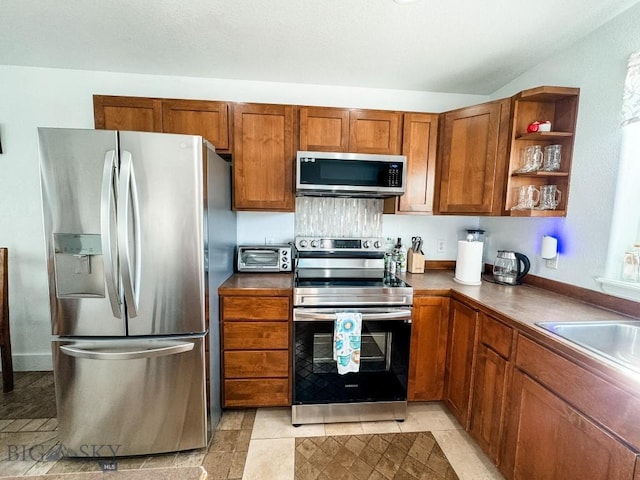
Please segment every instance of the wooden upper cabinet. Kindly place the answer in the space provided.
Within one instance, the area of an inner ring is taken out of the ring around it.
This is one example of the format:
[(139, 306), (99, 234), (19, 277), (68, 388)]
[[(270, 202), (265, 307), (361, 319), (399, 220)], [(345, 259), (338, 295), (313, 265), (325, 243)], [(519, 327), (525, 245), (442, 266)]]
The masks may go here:
[(349, 151), (360, 153), (389, 154), (400, 154), (401, 147), (402, 119), (402, 113), (390, 111), (360, 110), (354, 110), (349, 112)]
[(162, 100), (153, 98), (111, 96), (93, 95), (95, 129), (162, 132)]
[(349, 147), (348, 143), (349, 139), (349, 110), (325, 107), (301, 107), (299, 111), (299, 149), (305, 151), (316, 151), (347, 152)]
[(230, 147), (229, 130), (229, 104), (225, 102), (190, 100), (162, 100), (162, 110), (163, 132), (171, 133), (199, 135), (209, 141), (216, 147), (216, 151), (228, 151)]
[(235, 104), (233, 113), (234, 159), (234, 197), (233, 206), (235, 210), (294, 211), (295, 203), (293, 179), (293, 169), (295, 154), (293, 137), (294, 107), (286, 105), (246, 104)]
[(384, 154), (399, 154), (401, 150), (402, 126), (402, 113), (391, 111), (363, 110), (354, 110), (326, 107), (300, 107), (299, 150)]
[(440, 164), (436, 212), (444, 214), (497, 215), (502, 214), (502, 200), (504, 191), (510, 119), (510, 98), (451, 111), (441, 115), (439, 148)]
[(429, 213), (433, 211), (437, 146), (438, 122), (438, 114), (405, 113), (403, 123), (402, 152), (407, 158), (407, 177), (406, 190), (403, 196), (386, 199), (384, 205), (384, 213)]

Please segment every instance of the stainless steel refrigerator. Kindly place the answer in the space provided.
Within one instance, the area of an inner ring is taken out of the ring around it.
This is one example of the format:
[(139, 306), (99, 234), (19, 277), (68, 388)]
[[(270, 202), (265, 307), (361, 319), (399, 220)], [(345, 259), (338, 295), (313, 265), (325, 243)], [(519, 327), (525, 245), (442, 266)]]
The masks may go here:
[[(231, 210), (231, 167), (199, 136), (139, 132), (38, 128), (43, 213), (51, 313), (53, 362), (61, 453), (70, 456), (114, 456), (146, 454), (199, 448), (207, 444), (211, 427), (216, 424), (220, 416), (218, 310), (217, 286), (233, 271), (233, 251), (236, 241), (235, 215)], [(207, 408), (207, 334), (210, 347), (210, 413)]]

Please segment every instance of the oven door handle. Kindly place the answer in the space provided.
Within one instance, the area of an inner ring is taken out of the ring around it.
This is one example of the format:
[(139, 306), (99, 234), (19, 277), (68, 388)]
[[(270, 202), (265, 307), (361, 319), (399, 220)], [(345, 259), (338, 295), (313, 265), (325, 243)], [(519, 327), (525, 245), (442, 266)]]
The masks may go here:
[[(362, 320), (367, 321), (382, 320), (386, 321), (391, 320), (403, 320), (411, 324), (411, 311), (391, 311), (393, 312), (362, 313)], [(321, 320), (336, 321), (336, 313), (324, 313), (301, 311), (294, 311), (294, 321), (316, 321)]]

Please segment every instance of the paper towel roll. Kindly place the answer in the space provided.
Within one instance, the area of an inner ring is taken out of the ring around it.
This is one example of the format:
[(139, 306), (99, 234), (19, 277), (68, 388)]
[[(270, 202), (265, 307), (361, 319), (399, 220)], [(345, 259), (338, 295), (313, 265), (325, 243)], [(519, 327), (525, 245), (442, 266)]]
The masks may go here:
[(455, 272), (454, 280), (459, 283), (470, 285), (481, 285), (483, 242), (458, 241), (458, 248)]

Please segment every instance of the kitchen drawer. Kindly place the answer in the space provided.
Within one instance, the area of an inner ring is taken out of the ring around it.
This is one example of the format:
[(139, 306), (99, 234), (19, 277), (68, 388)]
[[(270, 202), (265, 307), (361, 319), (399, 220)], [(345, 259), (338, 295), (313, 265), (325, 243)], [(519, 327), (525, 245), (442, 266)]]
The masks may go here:
[(288, 297), (222, 297), (222, 313), (221, 317), (224, 321), (245, 320), (259, 321), (263, 320), (270, 321), (287, 321), (290, 317), (290, 302)]
[(289, 344), (289, 322), (246, 322), (235, 321), (223, 323), (223, 342), (225, 351), (230, 350), (250, 350), (273, 349), (287, 349)]
[(289, 356), (287, 350), (257, 351), (241, 350), (243, 351), (225, 351), (223, 356), (224, 360), (224, 378), (246, 378), (269, 377), (288, 377), (289, 373)]
[(289, 379), (232, 379), (224, 381), (224, 407), (253, 407), (276, 406), (290, 406), (289, 391)]
[(640, 416), (640, 399), (592, 372), (583, 368), (522, 335), (518, 335), (515, 359), (516, 366), (555, 393), (591, 419), (610, 430), (638, 451), (640, 447), (640, 424), (637, 420)]
[(483, 313), (481, 315), (481, 329), (480, 338), (481, 342), (492, 349), (506, 359), (508, 359), (510, 355), (513, 336), (513, 329), (502, 323)]

